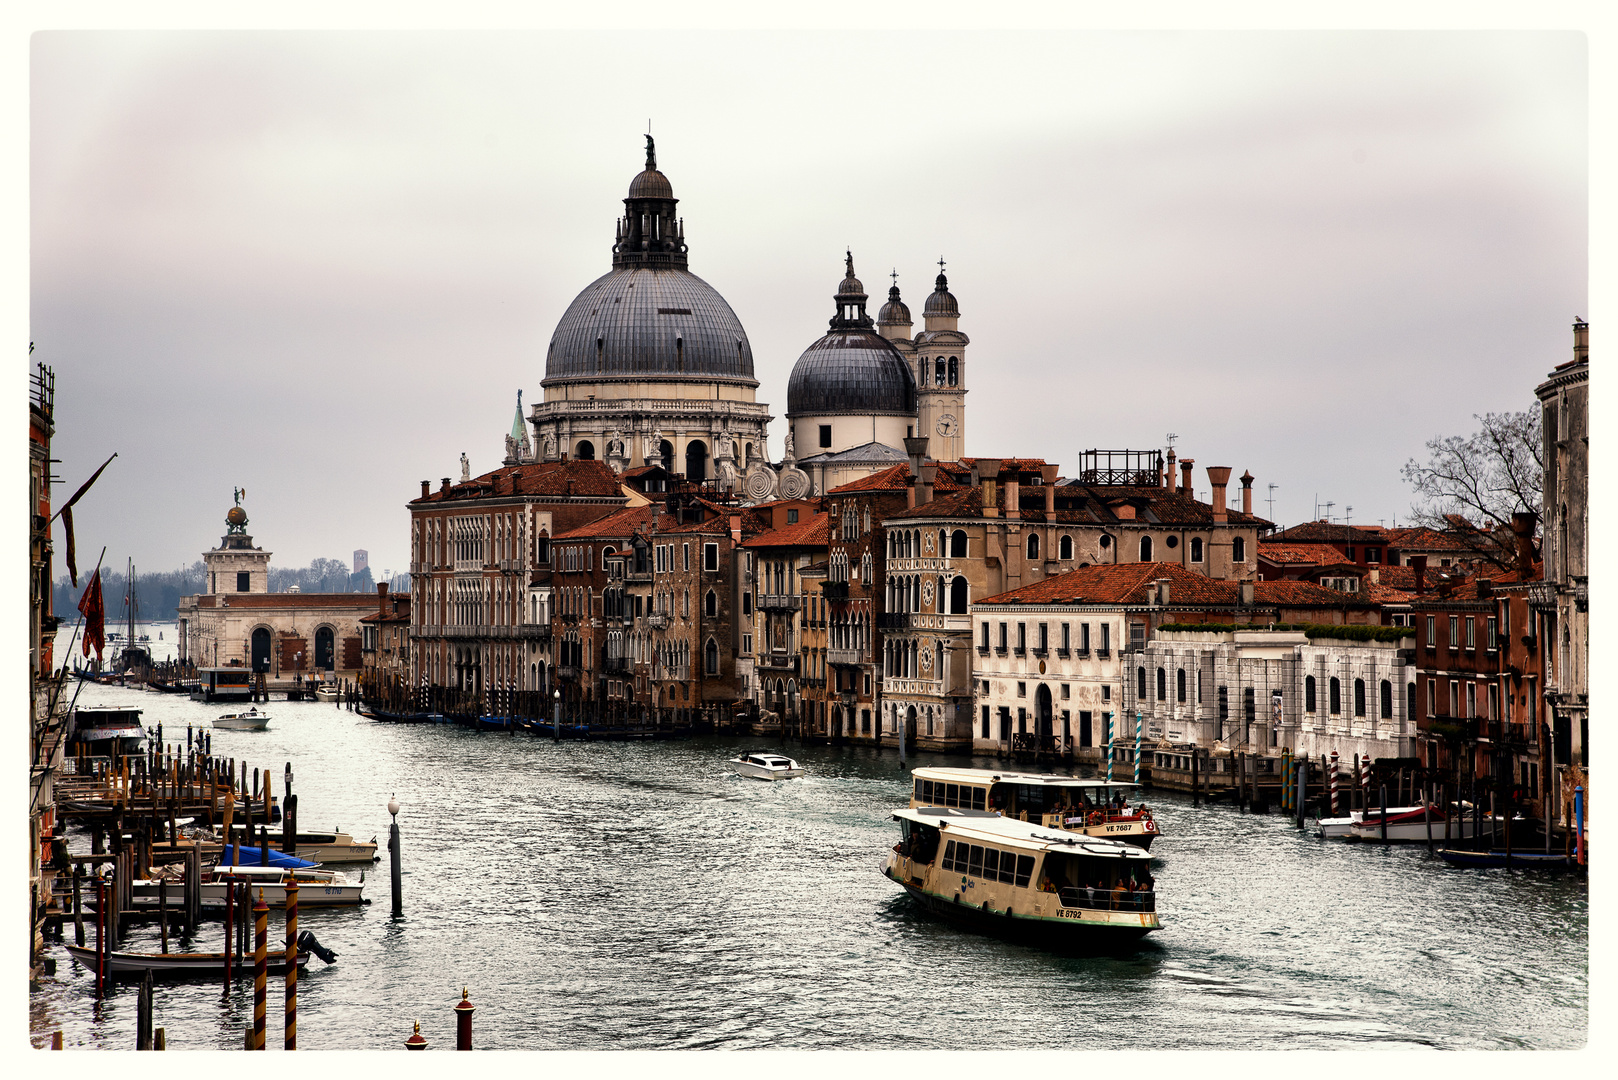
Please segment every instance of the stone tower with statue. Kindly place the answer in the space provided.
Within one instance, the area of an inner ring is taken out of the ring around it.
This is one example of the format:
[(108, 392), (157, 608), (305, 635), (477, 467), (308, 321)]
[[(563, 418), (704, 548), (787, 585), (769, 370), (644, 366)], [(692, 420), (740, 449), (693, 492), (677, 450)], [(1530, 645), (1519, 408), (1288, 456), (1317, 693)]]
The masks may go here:
[(253, 545), (252, 538), (246, 531), (248, 516), (242, 505), (245, 489), (233, 490), (234, 506), (226, 513), (227, 533), (222, 537), (220, 546), (203, 553), (206, 570), (208, 593), (268, 593), (268, 565), (271, 553)]

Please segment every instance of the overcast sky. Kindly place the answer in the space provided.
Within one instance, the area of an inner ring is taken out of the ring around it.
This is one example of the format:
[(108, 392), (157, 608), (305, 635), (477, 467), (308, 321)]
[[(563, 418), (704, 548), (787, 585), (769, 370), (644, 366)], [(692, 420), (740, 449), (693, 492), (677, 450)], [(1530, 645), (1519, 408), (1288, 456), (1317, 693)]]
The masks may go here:
[(246, 487), (251, 534), (283, 567), (368, 549), (374, 573), (406, 568), (409, 501), (422, 481), (498, 466), (518, 392), (539, 401), (546, 342), (572, 297), (609, 267), (614, 220), (641, 161), (647, 119), (685, 220), (691, 269), (726, 297), (748, 331), (778, 457), (791, 365), (825, 329), (847, 246), (876, 308), (894, 270), (916, 317), (944, 256), (969, 345), (968, 454), (1046, 458), (1071, 476), (1084, 449), (1175, 447), (1198, 463), (1253, 472), (1257, 511), (1286, 526), (1312, 517), (1317, 499), (1358, 524), (1403, 521), (1412, 500), (1398, 470), (1431, 436), (1471, 432), (1474, 413), (1530, 408), (1535, 384), (1571, 354), (1571, 322), (1587, 311), (1587, 53), (1583, 34), (1544, 32), (615, 32), (41, 32), (31, 45), (31, 340), (57, 376), (58, 501), (114, 450), (120, 457), (76, 511), (81, 566), (132, 556), (143, 571), (186, 566), (220, 538), (233, 486)]

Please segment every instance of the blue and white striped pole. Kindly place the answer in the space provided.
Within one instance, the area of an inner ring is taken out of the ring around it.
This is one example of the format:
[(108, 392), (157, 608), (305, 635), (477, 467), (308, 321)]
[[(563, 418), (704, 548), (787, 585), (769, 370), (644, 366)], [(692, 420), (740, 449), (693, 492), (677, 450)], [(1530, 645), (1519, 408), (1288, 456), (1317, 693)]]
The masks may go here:
[(1140, 763), (1143, 723), (1142, 713), (1137, 709), (1136, 719), (1137, 719), (1135, 738), (1134, 782), (1138, 787), (1140, 781)]

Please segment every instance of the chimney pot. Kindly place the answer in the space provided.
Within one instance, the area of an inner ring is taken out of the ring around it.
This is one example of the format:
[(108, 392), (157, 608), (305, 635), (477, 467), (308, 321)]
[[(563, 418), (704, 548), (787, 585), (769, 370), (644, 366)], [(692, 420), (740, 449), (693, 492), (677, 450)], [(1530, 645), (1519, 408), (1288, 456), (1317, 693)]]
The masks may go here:
[(1588, 362), (1588, 323), (1580, 319), (1573, 324), (1574, 334), (1574, 362)]
[(1055, 489), (1059, 475), (1059, 469), (1057, 465), (1048, 464), (1041, 466), (1041, 478), (1044, 489), (1046, 524), (1055, 524)]
[(1177, 488), (1176, 461), (1176, 455), (1171, 447), (1167, 454), (1167, 466), (1166, 470), (1167, 480), (1167, 487), (1170, 492), (1174, 492)]
[(1239, 583), (1239, 587), (1241, 606), (1245, 607), (1249, 607), (1253, 606), (1255, 597), (1255, 587), (1253, 581), (1243, 581)]
[(450, 478), (446, 477), (441, 479), (441, 493), (447, 494), (450, 490), (451, 482)]
[(1192, 479), (1195, 458), (1182, 458), (1179, 463), (1181, 471), (1181, 488), (1188, 497), (1193, 495), (1193, 486)]
[(1424, 555), (1415, 555), (1410, 557), (1410, 565), (1414, 574), (1414, 590), (1417, 595), (1422, 595), (1426, 591), (1424, 579), (1428, 556)]
[(1247, 515), (1252, 515), (1252, 485), (1255, 478), (1245, 469), (1244, 473), (1240, 479), (1242, 486), (1242, 514)]
[(423, 479), (421, 482), (421, 498), (427, 498), (430, 493), (430, 481)]
[(987, 518), (999, 517), (995, 488), (1001, 465), (1001, 459), (989, 458), (976, 458), (973, 463), (973, 476), (982, 493), (982, 515)]

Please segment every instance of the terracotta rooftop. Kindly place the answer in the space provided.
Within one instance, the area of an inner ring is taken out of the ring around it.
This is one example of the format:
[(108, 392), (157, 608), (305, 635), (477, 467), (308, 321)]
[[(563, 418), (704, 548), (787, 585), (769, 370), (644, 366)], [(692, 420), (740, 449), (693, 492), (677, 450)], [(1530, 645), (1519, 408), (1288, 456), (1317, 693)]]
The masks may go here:
[(1305, 564), (1314, 565), (1340, 562), (1342, 555), (1334, 548), (1322, 549), (1322, 545), (1276, 542), (1271, 538), (1260, 539), (1257, 549), (1259, 559), (1276, 564)]
[(904, 490), (910, 487), (910, 477), (908, 461), (834, 488), (827, 494), (832, 495), (881, 490)]
[(638, 529), (643, 530), (650, 527), (659, 507), (655, 503), (642, 506), (625, 508), (552, 537), (552, 541), (620, 538), (628, 537)]
[[(1170, 586), (1170, 607), (1236, 606), (1240, 601), (1241, 582), (1204, 577), (1174, 563), (1149, 562), (1097, 565), (1073, 571), (977, 602), (984, 605), (1074, 603), (1095, 603), (1143, 605), (1151, 602), (1154, 581), (1166, 578)], [(1253, 581), (1255, 605), (1272, 606), (1371, 607), (1371, 602), (1308, 582), (1290, 581)]]
[(503, 467), (470, 480), (452, 484), (447, 493), (441, 488), (431, 489), (427, 495), (410, 500), (412, 506), (445, 501), (454, 501), (484, 497), (513, 497), (509, 478), (515, 477), (517, 496), (603, 498), (623, 498), (618, 479), (605, 462), (571, 460)]
[(277, 592), (273, 593), (237, 593), (203, 594), (198, 596), (198, 607), (263, 608), (328, 608), (363, 607), (375, 612), (379, 607), (375, 592), (334, 593)]
[(743, 542), (740, 546), (750, 548), (801, 546), (826, 547), (829, 542), (829, 516), (823, 513), (819, 513), (804, 521), (761, 533)]
[(1267, 538), (1267, 542), (1285, 544), (1353, 543), (1376, 542), (1387, 540), (1386, 531), (1380, 527), (1339, 524), (1317, 520), (1300, 524), (1273, 534)]

